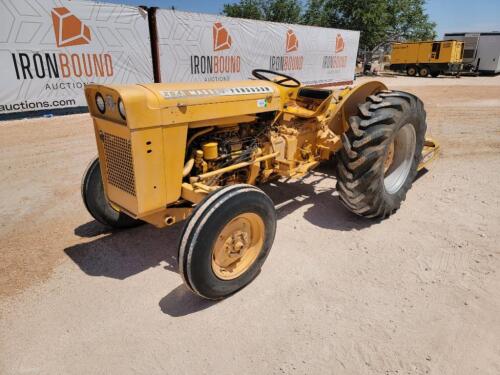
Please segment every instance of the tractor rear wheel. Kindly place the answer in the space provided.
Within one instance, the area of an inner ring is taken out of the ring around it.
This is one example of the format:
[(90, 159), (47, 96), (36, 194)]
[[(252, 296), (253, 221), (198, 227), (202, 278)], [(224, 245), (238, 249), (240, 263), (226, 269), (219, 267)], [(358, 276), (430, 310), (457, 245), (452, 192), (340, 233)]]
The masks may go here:
[(216, 300), (230, 295), (247, 285), (257, 276), (273, 244), (276, 227), (276, 215), (274, 205), (270, 198), (263, 192), (254, 186), (243, 184), (225, 186), (207, 196), (193, 211), (184, 228), (179, 245), (179, 270), (187, 286), (194, 292), (204, 298)]
[(94, 219), (103, 224), (115, 228), (128, 228), (137, 226), (142, 224), (145, 222), (133, 218), (117, 210), (111, 206), (106, 197), (103, 186), (99, 161), (96, 157), (89, 165), (84, 173), (81, 185), (81, 192), (83, 201), (88, 211)]
[(387, 91), (369, 97), (366, 103), (360, 104), (358, 114), (349, 118), (350, 127), (342, 136), (343, 147), (337, 166), (337, 189), (342, 203), (351, 211), (361, 216), (372, 218), (384, 218), (390, 216), (399, 208), (414, 180), (420, 160), (426, 132), (426, 114), (421, 101), (412, 94), (396, 91), (391, 92)]

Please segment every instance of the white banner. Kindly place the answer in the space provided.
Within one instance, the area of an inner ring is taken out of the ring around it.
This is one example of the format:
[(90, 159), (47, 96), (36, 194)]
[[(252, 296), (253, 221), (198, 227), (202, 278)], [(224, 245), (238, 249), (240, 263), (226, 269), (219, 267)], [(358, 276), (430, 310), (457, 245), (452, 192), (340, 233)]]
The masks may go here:
[(354, 77), (359, 38), (359, 32), (325, 28), (232, 18), (216, 15), (183, 12), (168, 10), (157, 10), (157, 20), (160, 54), (161, 82), (192, 81), (242, 80), (251, 78), (251, 71), (258, 68), (278, 71), (292, 76), (309, 85), (351, 82)]
[(153, 77), (147, 13), (139, 8), (119, 5), (84, 1), (50, 0), (0, 0), (0, 71), (2, 86), (0, 93), (0, 114), (4, 113), (65, 108), (82, 106), (86, 106), (83, 88), (84, 84), (91, 83), (115, 84), (145, 82), (153, 82)]

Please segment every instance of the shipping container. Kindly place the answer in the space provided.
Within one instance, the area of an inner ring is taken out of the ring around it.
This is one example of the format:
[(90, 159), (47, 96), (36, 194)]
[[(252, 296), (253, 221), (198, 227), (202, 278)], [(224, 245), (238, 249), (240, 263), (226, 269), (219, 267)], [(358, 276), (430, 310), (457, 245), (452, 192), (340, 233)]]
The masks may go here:
[(467, 33), (446, 33), (444, 37), (445, 40), (459, 40), (464, 41), (464, 57), (463, 62), (467, 69), (470, 70), (485, 74), (496, 74), (500, 73), (500, 32), (487, 32)]

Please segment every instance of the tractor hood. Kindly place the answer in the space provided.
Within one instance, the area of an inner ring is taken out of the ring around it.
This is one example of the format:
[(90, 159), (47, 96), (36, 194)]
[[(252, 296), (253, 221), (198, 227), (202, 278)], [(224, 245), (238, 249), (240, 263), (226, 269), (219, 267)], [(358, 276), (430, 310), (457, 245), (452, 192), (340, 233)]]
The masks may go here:
[(247, 81), (202, 82), (191, 82), (166, 84), (142, 84), (141, 86), (149, 90), (157, 96), (162, 107), (176, 107), (184, 105), (195, 105), (237, 101), (276, 97), (279, 97), (280, 93), (276, 85), (268, 81), (256, 80), (249, 80)]
[[(125, 109), (127, 126), (132, 129), (197, 122), (237, 116), (252, 115), (281, 109), (284, 101), (281, 97), (287, 93), (278, 85), (268, 81), (258, 80), (248, 80), (246, 81), (170, 83), (125, 85), (87, 85), (85, 91), (90, 111), (93, 116), (113, 121), (120, 121), (118, 110), (118, 101), (122, 101)], [(95, 106), (95, 98), (97, 94), (103, 95), (107, 104), (107, 112), (101, 114)]]

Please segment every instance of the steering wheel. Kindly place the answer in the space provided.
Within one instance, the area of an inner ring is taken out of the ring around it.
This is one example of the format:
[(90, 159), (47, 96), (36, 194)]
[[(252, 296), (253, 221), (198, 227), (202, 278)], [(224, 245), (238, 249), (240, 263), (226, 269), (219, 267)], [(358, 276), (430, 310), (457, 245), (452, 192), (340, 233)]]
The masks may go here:
[[(252, 69), (252, 75), (258, 79), (272, 82), (284, 87), (293, 88), (300, 87), (301, 85), (300, 81), (290, 76), (277, 72), (269, 70), (261, 69)], [(278, 77), (282, 77), (283, 78), (275, 81), (265, 75), (266, 74), (271, 74)], [(286, 84), (284, 83), (290, 81), (293, 83)]]

